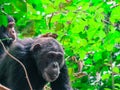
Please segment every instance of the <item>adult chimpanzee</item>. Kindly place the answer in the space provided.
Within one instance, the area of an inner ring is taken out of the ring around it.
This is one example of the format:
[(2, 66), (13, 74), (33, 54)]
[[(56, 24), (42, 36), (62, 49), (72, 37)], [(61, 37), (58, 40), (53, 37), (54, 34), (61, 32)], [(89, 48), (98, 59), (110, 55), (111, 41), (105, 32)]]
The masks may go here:
[[(0, 39), (4, 44), (6, 48), (9, 48), (12, 43), (16, 38), (16, 33), (14, 27), (15, 21), (11, 16), (7, 16), (8, 20), (8, 24), (6, 28), (5, 26), (0, 26)], [(2, 46), (0, 42), (0, 61), (2, 57), (3, 57), (4, 53), (3, 47)]]
[[(41, 38), (38, 38), (33, 41), (28, 44), (30, 45), (23, 45), (17, 41), (13, 43), (9, 50), (10, 53), (21, 61), (25, 66), (28, 72), (28, 75), (31, 83), (34, 90), (43, 90), (44, 85), (48, 82), (50, 82), (50, 83), (52, 90), (72, 90), (72, 88), (70, 87), (68, 74), (66, 65), (64, 59), (64, 52), (61, 45), (54, 39), (49, 37), (45, 37)], [(0, 73), (0, 83), (4, 85), (13, 90), (29, 90), (29, 88), (25, 75), (24, 71), (20, 64), (15, 61), (10, 57), (6, 55), (6, 56), (3, 61), (2, 59), (0, 62), (0, 71), (3, 71), (1, 72)]]

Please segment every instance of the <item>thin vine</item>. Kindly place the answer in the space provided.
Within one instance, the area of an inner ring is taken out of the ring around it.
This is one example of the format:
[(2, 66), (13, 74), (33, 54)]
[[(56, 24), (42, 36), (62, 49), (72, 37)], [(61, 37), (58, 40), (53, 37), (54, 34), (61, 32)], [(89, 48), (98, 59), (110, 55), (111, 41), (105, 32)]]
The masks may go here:
[(26, 78), (29, 86), (30, 90), (34, 90), (33, 89), (29, 79), (27, 71), (23, 63), (15, 57), (8, 52), (4, 45), (2, 41), (0, 39), (0, 42), (3, 47), (3, 48), (7, 55), (11, 56), (10, 57), (21, 65), (25, 73)]

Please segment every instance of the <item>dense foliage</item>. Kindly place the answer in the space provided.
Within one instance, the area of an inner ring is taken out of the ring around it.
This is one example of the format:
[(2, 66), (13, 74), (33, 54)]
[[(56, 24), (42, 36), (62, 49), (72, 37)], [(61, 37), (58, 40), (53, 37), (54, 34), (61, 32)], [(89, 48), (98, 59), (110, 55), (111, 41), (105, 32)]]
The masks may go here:
[(49, 32), (55, 33), (58, 34), (58, 41), (60, 41), (64, 47), (65, 53), (65, 59), (67, 63), (68, 66), (71, 83), (74, 90), (120, 90), (120, 1), (118, 0), (63, 0), (1, 0), (0, 3), (0, 25), (7, 25), (7, 21), (5, 13), (9, 15), (12, 15), (16, 20), (16, 30), (17, 28), (19, 38), (30, 37), (32, 37)]

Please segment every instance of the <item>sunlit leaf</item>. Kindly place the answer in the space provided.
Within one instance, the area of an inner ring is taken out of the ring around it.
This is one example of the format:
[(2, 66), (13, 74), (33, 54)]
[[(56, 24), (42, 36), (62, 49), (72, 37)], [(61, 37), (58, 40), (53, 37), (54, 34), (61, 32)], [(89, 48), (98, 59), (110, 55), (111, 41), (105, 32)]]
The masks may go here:
[(104, 90), (112, 90), (109, 88), (104, 88)]
[(103, 74), (102, 76), (102, 80), (104, 80), (109, 79), (111, 75), (109, 74)]
[(119, 68), (117, 67), (113, 67), (112, 70), (113, 72), (118, 74), (119, 72)]
[(120, 88), (120, 84), (119, 83), (115, 83), (114, 85), (119, 88)]
[(94, 55), (94, 60), (97, 61), (101, 59), (102, 59), (102, 53), (100, 52), (96, 52)]
[[(113, 8), (110, 19), (112, 23), (116, 22), (120, 20), (120, 14), (119, 9), (120, 11), (120, 6), (116, 6), (118, 7)], [(117, 11), (117, 15), (116, 13)]]
[(13, 0), (13, 3), (15, 3), (16, 8), (20, 10), (22, 11), (20, 12), (26, 12), (27, 10), (27, 5), (25, 1), (26, 0)]

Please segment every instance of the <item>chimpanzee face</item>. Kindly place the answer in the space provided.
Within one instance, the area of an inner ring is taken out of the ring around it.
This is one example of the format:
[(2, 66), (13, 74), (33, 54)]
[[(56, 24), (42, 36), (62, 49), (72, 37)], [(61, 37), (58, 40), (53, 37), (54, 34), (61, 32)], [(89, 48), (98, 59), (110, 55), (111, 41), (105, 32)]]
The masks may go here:
[(7, 27), (8, 35), (8, 36), (14, 40), (16, 39), (16, 32), (14, 28), (14, 24), (16, 23), (13, 22), (9, 22)]
[(8, 45), (12, 43), (12, 41), (16, 39), (16, 33), (14, 27), (15, 22), (13, 18), (12, 17), (8, 17), (8, 23), (7, 27), (3, 26), (0, 27), (0, 38), (6, 46), (7, 45)]
[(32, 48), (32, 51), (34, 48), (34, 51), (33, 52), (37, 67), (40, 74), (42, 74), (42, 76), (46, 81), (51, 82), (55, 81), (59, 76), (61, 67), (63, 66), (64, 62), (64, 56), (62, 47), (60, 46), (56, 40), (52, 39), (44, 39), (44, 41), (39, 41), (41, 42), (36, 44), (36, 42)]
[(41, 67), (43, 67), (43, 71), (41, 70), (43, 72), (42, 75), (43, 73), (43, 78), (47, 81), (51, 82), (57, 79), (60, 73), (60, 68), (62, 67), (63, 63), (63, 53), (54, 51), (50, 51), (46, 53), (46, 56), (41, 57), (44, 58), (44, 61), (42, 61), (44, 64), (45, 65)]

